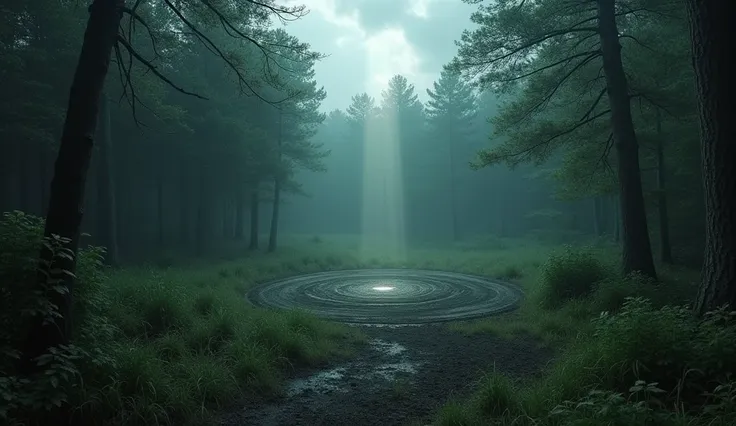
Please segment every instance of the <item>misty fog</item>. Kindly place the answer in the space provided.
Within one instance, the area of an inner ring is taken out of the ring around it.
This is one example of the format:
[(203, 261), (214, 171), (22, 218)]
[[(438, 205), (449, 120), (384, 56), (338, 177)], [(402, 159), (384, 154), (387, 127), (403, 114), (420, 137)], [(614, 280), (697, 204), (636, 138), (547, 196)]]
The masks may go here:
[(736, 425), (736, 336), (732, 308), (736, 300), (736, 179), (731, 2), (709, 0), (307, 0), (0, 0), (0, 420), (0, 424), (33, 426), (242, 425), (434, 425), (453, 426), (627, 425)]

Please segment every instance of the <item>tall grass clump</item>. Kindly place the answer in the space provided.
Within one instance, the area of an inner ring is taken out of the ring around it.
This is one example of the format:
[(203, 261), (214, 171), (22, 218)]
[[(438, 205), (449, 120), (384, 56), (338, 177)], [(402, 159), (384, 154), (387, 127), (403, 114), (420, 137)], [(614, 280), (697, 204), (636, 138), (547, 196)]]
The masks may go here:
[[(683, 425), (695, 426), (736, 424), (736, 320), (736, 313), (725, 308), (709, 313), (702, 318), (696, 318), (688, 308), (669, 305), (658, 307), (645, 298), (626, 298), (617, 313), (602, 312), (593, 322), (593, 333), (582, 336), (564, 350), (542, 378), (527, 384), (510, 384), (505, 378), (491, 378), (482, 384), (472, 399), (467, 402), (462, 418), (475, 417), (483, 420), (475, 424), (511, 425)], [(438, 424), (466, 424), (447, 417), (453, 409), (441, 412)]]
[(541, 267), (539, 279), (539, 284), (537, 288), (536, 298), (541, 307), (548, 309), (558, 308), (568, 301), (589, 296), (593, 291), (596, 284), (607, 276), (607, 271), (604, 265), (594, 254), (591, 250), (574, 248), (566, 245), (563, 250), (552, 253)]
[[(303, 313), (273, 312), (251, 307), (241, 295), (253, 284), (287, 273), (302, 273), (291, 258), (272, 257), (269, 261), (253, 260), (186, 267), (133, 267), (117, 270), (106, 269), (102, 262), (103, 249), (91, 247), (80, 249), (77, 260), (77, 281), (74, 291), (74, 327), (71, 346), (53, 349), (44, 359), (46, 366), (39, 377), (22, 377), (15, 370), (27, 329), (28, 315), (44, 305), (45, 294), (34, 287), (38, 254), (43, 238), (43, 220), (20, 212), (6, 213), (0, 222), (0, 338), (0, 424), (34, 425), (39, 422), (30, 413), (46, 411), (65, 402), (75, 413), (75, 425), (187, 425), (208, 423), (212, 410), (221, 409), (245, 396), (258, 397), (279, 391), (280, 384), (294, 366), (321, 363), (333, 357), (346, 355), (364, 337), (352, 328), (326, 322)], [(337, 267), (341, 260), (317, 258)]]

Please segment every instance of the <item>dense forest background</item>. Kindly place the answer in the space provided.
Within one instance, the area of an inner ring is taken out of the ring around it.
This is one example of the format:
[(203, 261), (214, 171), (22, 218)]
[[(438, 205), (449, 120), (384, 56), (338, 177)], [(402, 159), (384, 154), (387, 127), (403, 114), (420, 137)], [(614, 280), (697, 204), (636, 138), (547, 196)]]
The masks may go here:
[[(267, 1), (94, 0), (88, 9), (76, 0), (36, 0), (28, 2), (0, 1), (0, 242), (0, 418), (24, 423), (117, 424), (201, 424), (246, 394), (275, 395), (293, 365), (319, 365), (346, 355), (345, 346), (366, 342), (363, 332), (297, 312), (267, 311), (243, 301), (256, 284), (310, 272), (370, 268), (442, 269), (513, 281), (525, 291), (524, 303), (513, 314), (455, 326), (454, 333), (495, 333), (506, 340), (529, 335), (564, 353), (543, 378), (521, 391), (499, 373), (465, 405), (450, 405), (447, 424), (543, 424), (601, 423), (601, 415), (618, 424), (734, 424), (736, 328), (726, 304), (736, 301), (734, 246), (733, 124), (727, 118), (731, 98), (726, 2), (655, 0), (564, 0), (465, 2), (479, 5), (457, 44), (458, 50), (423, 97), (407, 76), (393, 75), (379, 97), (357, 92), (344, 110), (325, 111), (321, 104), (329, 94), (317, 83), (315, 64), (325, 57), (279, 24), (306, 17), (306, 7)], [(376, 236), (402, 243), (404, 253), (380, 246), (375, 257), (357, 249), (361, 244), (338, 244), (341, 237), (359, 241)], [(282, 244), (297, 236), (301, 245)]]
[[(320, 55), (281, 29), (267, 29), (265, 21), (257, 24), (274, 42), (268, 53), (228, 37), (223, 30), (212, 30), (211, 40), (221, 46), (217, 51), (188, 37), (186, 30), (170, 30), (174, 17), (164, 4), (144, 8), (150, 32), (140, 27), (131, 35), (137, 53), (152, 61), (172, 85), (163, 81), (122, 49), (113, 59), (122, 74), (112, 71), (107, 79), (100, 132), (106, 132), (93, 156), (83, 227), (90, 243), (110, 246), (110, 227), (114, 228), (120, 258), (134, 262), (167, 253), (202, 254), (224, 242), (245, 239), (253, 231), (270, 232), (276, 180), (282, 203), (280, 229), (289, 234), (361, 234), (363, 217), (377, 212), (363, 205), (362, 191), (371, 174), (363, 172), (364, 155), (371, 130), (385, 127), (388, 119), (400, 142), (406, 240), (411, 244), (457, 240), (484, 234), (564, 238), (594, 234), (616, 238), (619, 231), (616, 175), (611, 168), (617, 153), (609, 147), (608, 117), (601, 115), (542, 145), (581, 113), (580, 93), (594, 100), (603, 83), (594, 60), (585, 64), (544, 109), (532, 127), (514, 125), (515, 107), (554, 88), (554, 74), (509, 87), (479, 92), (447, 66), (424, 105), (419, 101), (412, 83), (402, 76), (395, 76), (380, 99), (357, 93), (348, 109), (323, 112), (319, 103), (327, 94), (315, 85), (313, 65)], [(655, 247), (693, 265), (701, 262), (703, 213), (695, 110), (692, 86), (687, 30), (683, 14), (669, 13), (625, 19), (621, 24), (624, 63), (633, 87), (632, 111), (641, 145), (641, 167), (648, 218)], [(30, 4), (6, 5), (1, 83), (3, 104), (2, 211), (16, 209), (43, 216), (72, 74), (86, 11), (73, 2), (39, 1)], [(512, 170), (502, 165), (470, 170), (480, 149), (500, 150), (501, 158), (520, 165)], [(540, 54), (540, 61), (565, 60), (564, 52), (549, 48)], [(288, 97), (299, 86), (300, 95), (289, 100), (284, 110), (265, 101)], [(237, 50), (239, 64), (220, 58)], [(257, 88), (243, 97), (236, 95), (244, 85)], [(114, 199), (114, 212), (109, 212), (110, 198)], [(183, 92), (206, 96), (207, 101)]]

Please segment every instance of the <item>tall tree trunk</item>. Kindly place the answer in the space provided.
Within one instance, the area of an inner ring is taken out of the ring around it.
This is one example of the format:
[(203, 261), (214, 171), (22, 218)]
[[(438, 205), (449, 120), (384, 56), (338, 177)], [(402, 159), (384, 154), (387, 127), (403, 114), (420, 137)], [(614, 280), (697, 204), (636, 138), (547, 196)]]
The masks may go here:
[(105, 262), (110, 265), (115, 265), (118, 261), (115, 194), (111, 160), (112, 155), (111, 126), (109, 103), (107, 95), (103, 93), (101, 100), (99, 120), (100, 126), (100, 138), (98, 154), (99, 158), (97, 166), (97, 228), (98, 240), (106, 249)]
[(19, 145), (18, 150), (18, 204), (21, 211), (31, 214), (35, 213), (32, 206), (31, 197), (33, 193), (31, 181), (32, 172), (31, 167), (31, 154), (32, 148), (29, 140), (22, 140)]
[(237, 192), (236, 197), (235, 213), (234, 236), (236, 240), (242, 240), (244, 235), (244, 196), (243, 191), (239, 189)]
[(602, 199), (598, 196), (593, 197), (594, 217), (594, 232), (597, 237), (601, 237), (604, 233), (603, 228), (604, 227), (603, 222), (603, 212)]
[(198, 188), (197, 213), (195, 228), (195, 256), (203, 256), (207, 247), (207, 237), (208, 213), (208, 201), (206, 183), (206, 174), (204, 164), (200, 164)]
[[(109, 66), (111, 52), (117, 36), (117, 31), (121, 18), (122, 0), (95, 0), (90, 7), (90, 13), (77, 66), (70, 91), (67, 112), (50, 190), (49, 210), (46, 218), (45, 237), (56, 235), (70, 240), (63, 245), (76, 255), (83, 212), (84, 192), (94, 141), (100, 97)], [(49, 348), (70, 342), (72, 295), (74, 281), (70, 274), (64, 274), (60, 277), (67, 291), (63, 295), (55, 291), (49, 291), (50, 299), (58, 308), (61, 315), (46, 325), (42, 318), (36, 318), (29, 334), (29, 338), (24, 353), (28, 360), (47, 352)], [(40, 285), (46, 286), (46, 272), (53, 270), (75, 271), (76, 258), (56, 257), (44, 246), (39, 257), (44, 261), (50, 261), (50, 265), (41, 267), (44, 271), (38, 275)]]
[(39, 185), (39, 191), (41, 212), (41, 216), (46, 215), (48, 203), (48, 198), (47, 194), (49, 182), (48, 181), (48, 154), (49, 146), (43, 143), (40, 147), (38, 155)]
[[(278, 225), (280, 205), (281, 177), (277, 171), (274, 181), (274, 197), (272, 207), (272, 214), (270, 227), (268, 252), (272, 252), (276, 250), (277, 245)], [(279, 109), (277, 146), (278, 152), (278, 164), (281, 165), (282, 153), (282, 127), (283, 111)]]
[(660, 260), (665, 263), (671, 264), (673, 263), (669, 229), (669, 220), (665, 179), (666, 169), (664, 157), (664, 136), (662, 130), (661, 112), (658, 107), (656, 110), (656, 129), (658, 137), (656, 151), (657, 149), (657, 188), (658, 202), (660, 249)]
[(450, 143), (449, 151), (450, 173), (450, 193), (452, 228), (452, 239), (456, 242), (459, 238), (459, 229), (458, 222), (456, 193), (455, 178), (454, 144), (454, 139)]
[(159, 249), (163, 249), (165, 245), (165, 231), (164, 208), (163, 195), (164, 191), (163, 170), (162, 165), (159, 165), (157, 169), (156, 182), (156, 198), (157, 220), (157, 227), (158, 245)]
[(612, 215), (613, 221), (612, 225), (613, 225), (614, 240), (616, 243), (620, 243), (622, 234), (621, 217), (620, 196), (614, 195), (611, 200), (613, 206)]
[(259, 202), (260, 202), (259, 183), (256, 182), (251, 194), (250, 211), (250, 241), (249, 248), (256, 251), (259, 247), (259, 211), (260, 207)]
[(179, 195), (180, 208), (179, 209), (179, 236), (178, 240), (183, 248), (189, 244), (190, 221), (190, 210), (191, 202), (189, 196), (189, 185), (190, 181), (189, 176), (189, 170), (186, 166), (187, 162), (185, 159), (181, 169)]
[(280, 198), (281, 184), (280, 179), (276, 178), (274, 182), (274, 198), (272, 208), (272, 215), (271, 219), (269, 239), (268, 252), (272, 252), (276, 250), (277, 246), (278, 224), (280, 209)]
[(603, 67), (606, 79), (608, 97), (610, 104), (612, 129), (618, 156), (618, 171), (623, 231), (622, 265), (624, 273), (638, 272), (656, 279), (656, 274), (648, 231), (647, 220), (641, 180), (637, 137), (634, 128), (631, 113), (628, 85), (621, 60), (621, 48), (616, 21), (615, 0), (598, 0), (598, 10), (599, 28), (603, 59)]
[(230, 208), (230, 201), (227, 197), (223, 200), (222, 219), (222, 237), (227, 240), (233, 238), (233, 223), (232, 212)]
[[(62, 243), (74, 256), (57, 256), (45, 245), (41, 246), (39, 270), (36, 286), (46, 291), (50, 303), (57, 307), (58, 316), (48, 318), (44, 315), (37, 315), (31, 319), (19, 372), (28, 376), (47, 368), (36, 364), (36, 358), (48, 353), (49, 349), (70, 343), (72, 328), (72, 310), (76, 261), (83, 211), (85, 185), (94, 143), (100, 98), (110, 63), (111, 51), (116, 41), (124, 0), (95, 0), (89, 8), (90, 14), (84, 36), (81, 50), (70, 91), (68, 106), (53, 177), (50, 187), (50, 197), (44, 235), (48, 237), (59, 236), (65, 239)], [(67, 402), (58, 409), (48, 414), (41, 424), (70, 424), (72, 411)], [(59, 280), (51, 289), (48, 283), (48, 274)], [(55, 271), (69, 271), (60, 274)], [(60, 287), (65, 291), (58, 291)]]
[(714, 0), (688, 0), (687, 4), (691, 30), (692, 47), (700, 122), (702, 175), (704, 188), (706, 221), (704, 262), (701, 277), (701, 285), (694, 307), (696, 312), (701, 314), (725, 304), (736, 307), (736, 166), (736, 123), (732, 113), (736, 108), (736, 91), (735, 85), (736, 65), (733, 60), (733, 37), (736, 30), (733, 23), (733, 2)]

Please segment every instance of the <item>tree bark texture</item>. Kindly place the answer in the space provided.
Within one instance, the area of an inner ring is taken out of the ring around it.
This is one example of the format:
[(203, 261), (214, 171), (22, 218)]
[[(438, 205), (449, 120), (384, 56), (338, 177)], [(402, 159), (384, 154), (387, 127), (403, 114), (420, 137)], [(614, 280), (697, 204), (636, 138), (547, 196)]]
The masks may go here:
[[(281, 177), (277, 174), (274, 180), (274, 197), (272, 207), (272, 214), (269, 238), (268, 252), (274, 252), (277, 247), (278, 224), (280, 209)], [(282, 127), (283, 111), (279, 111), (277, 144), (278, 154), (278, 161), (281, 162), (282, 156)]]
[(656, 273), (652, 253), (643, 194), (639, 160), (638, 143), (632, 119), (628, 86), (621, 58), (621, 48), (616, 20), (615, 0), (597, 0), (600, 37), (603, 57), (603, 65), (611, 111), (611, 120), (614, 139), (618, 157), (618, 174), (620, 189), (623, 247), (622, 265), (624, 273), (638, 272), (656, 279)]
[(736, 91), (734, 85), (736, 66), (734, 59), (733, 42), (736, 29), (733, 22), (734, 2), (718, 0), (687, 0), (687, 7), (690, 24), (701, 139), (701, 159), (706, 217), (704, 262), (701, 277), (701, 283), (694, 308), (697, 313), (701, 314), (726, 304), (736, 309), (736, 121), (733, 116), (736, 109)]
[(664, 136), (662, 129), (661, 113), (659, 109), (656, 110), (656, 128), (658, 137), (657, 144), (657, 203), (659, 218), (660, 256), (660, 260), (664, 263), (672, 264), (673, 262), (670, 238), (669, 225), (668, 200), (666, 186), (666, 168), (664, 156)]
[(110, 265), (116, 265), (118, 260), (116, 206), (114, 183), (112, 168), (112, 154), (111, 125), (109, 103), (108, 97), (104, 93), (101, 98), (100, 115), (100, 138), (98, 154), (99, 158), (97, 166), (97, 235), (98, 240), (106, 249), (105, 262)]
[[(73, 273), (76, 268), (76, 254), (78, 248), (83, 209), (85, 187), (94, 143), (100, 99), (110, 62), (111, 52), (116, 40), (124, 0), (95, 0), (89, 9), (90, 13), (79, 58), (70, 91), (68, 106), (49, 194), (48, 212), (46, 217), (45, 236), (50, 238), (53, 234), (70, 240), (64, 246), (75, 254), (72, 259), (56, 256), (45, 246), (41, 249), (42, 271), (39, 275), (37, 285), (46, 285), (48, 272), (52, 270), (65, 270)], [(71, 318), (74, 283), (73, 275), (65, 274), (61, 278), (65, 293), (49, 291), (50, 302), (57, 306), (61, 316), (45, 325), (42, 318), (35, 318), (30, 330), (24, 354), (27, 370), (36, 370), (33, 359), (48, 352), (49, 348), (69, 343), (72, 326)]]
[(250, 240), (249, 249), (256, 250), (259, 248), (259, 218), (260, 200), (259, 185), (257, 182), (252, 191), (250, 205)]

